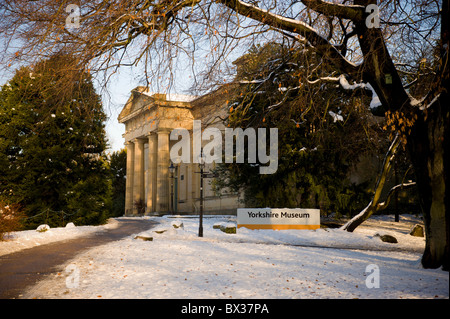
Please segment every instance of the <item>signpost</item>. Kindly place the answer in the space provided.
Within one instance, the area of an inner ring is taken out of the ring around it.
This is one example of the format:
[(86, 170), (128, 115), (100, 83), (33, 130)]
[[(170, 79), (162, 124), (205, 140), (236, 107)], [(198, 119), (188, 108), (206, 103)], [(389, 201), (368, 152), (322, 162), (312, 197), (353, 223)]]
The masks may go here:
[(293, 209), (285, 208), (238, 208), (237, 213), (237, 228), (244, 227), (250, 229), (272, 229), (276, 230), (297, 229), (316, 229), (320, 228), (320, 209), (303, 209), (297, 208)]
[(214, 173), (210, 172), (204, 172), (204, 168), (205, 164), (203, 154), (203, 149), (201, 149), (201, 155), (199, 158), (199, 162), (200, 172), (194, 172), (196, 173), (200, 173), (200, 215), (199, 226), (198, 237), (203, 237), (203, 179), (206, 178), (214, 178), (218, 176)]

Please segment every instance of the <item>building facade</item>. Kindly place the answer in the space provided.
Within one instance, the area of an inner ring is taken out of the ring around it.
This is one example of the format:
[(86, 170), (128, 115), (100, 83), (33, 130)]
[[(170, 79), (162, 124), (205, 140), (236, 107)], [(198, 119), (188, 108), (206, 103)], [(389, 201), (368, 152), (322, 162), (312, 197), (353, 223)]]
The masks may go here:
[[(178, 140), (170, 140), (170, 134), (174, 129), (181, 128), (189, 130), (191, 140), (194, 120), (201, 120), (202, 129), (212, 126), (224, 130), (223, 120), (227, 113), (227, 104), (226, 100), (229, 96), (227, 87), (223, 87), (213, 93), (199, 97), (183, 95), (159, 94), (150, 94), (145, 87), (138, 87), (131, 91), (130, 97), (118, 117), (118, 121), (126, 126), (124, 136), (127, 153), (125, 216), (168, 214), (194, 214), (199, 213), (200, 205), (200, 191), (201, 177), (199, 164), (195, 162), (174, 164), (170, 157), (170, 149)], [(241, 206), (239, 195), (225, 190), (219, 191), (214, 188), (214, 179), (208, 174), (203, 180), (203, 213), (230, 214), (235, 214), (237, 208)], [(207, 172), (214, 168), (215, 163), (205, 164), (204, 171)]]

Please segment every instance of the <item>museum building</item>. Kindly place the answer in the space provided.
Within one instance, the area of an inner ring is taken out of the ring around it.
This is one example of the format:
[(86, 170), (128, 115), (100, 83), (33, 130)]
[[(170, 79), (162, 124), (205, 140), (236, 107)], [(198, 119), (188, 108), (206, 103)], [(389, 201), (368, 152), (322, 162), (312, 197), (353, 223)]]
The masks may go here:
[[(202, 200), (204, 214), (235, 214), (237, 208), (242, 206), (240, 195), (226, 190), (217, 190), (214, 186), (214, 178), (211, 173), (216, 163), (203, 164), (202, 168), (205, 173), (201, 176), (199, 163), (192, 162), (174, 164), (170, 157), (170, 149), (178, 140), (170, 140), (170, 133), (175, 129), (182, 128), (192, 132), (194, 120), (201, 120), (202, 129), (209, 127), (215, 127), (223, 131), (225, 127), (223, 121), (226, 117), (228, 112), (227, 101), (229, 97), (228, 87), (224, 86), (209, 94), (201, 96), (196, 96), (172, 94), (155, 94), (148, 92), (145, 87), (140, 86), (133, 89), (129, 98), (118, 117), (118, 122), (125, 124), (125, 131), (123, 135), (127, 152), (125, 216), (173, 214), (199, 214), (200, 206)], [(199, 187), (203, 183), (203, 192)]]

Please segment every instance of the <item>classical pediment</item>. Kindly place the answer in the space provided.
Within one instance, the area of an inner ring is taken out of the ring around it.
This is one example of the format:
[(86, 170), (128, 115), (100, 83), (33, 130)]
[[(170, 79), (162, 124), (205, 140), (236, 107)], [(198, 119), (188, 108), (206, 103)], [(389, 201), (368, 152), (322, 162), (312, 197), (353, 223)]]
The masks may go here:
[(131, 94), (124, 106), (118, 117), (118, 121), (121, 123), (125, 121), (131, 114), (141, 111), (152, 104), (154, 100), (150, 95), (146, 93), (147, 91), (146, 87), (139, 86), (131, 91)]
[(139, 86), (131, 91), (131, 94), (118, 117), (118, 121), (122, 123), (144, 111), (153, 107), (154, 106), (170, 107), (185, 108), (190, 108), (192, 107), (191, 103), (197, 99), (197, 96), (176, 94), (162, 94), (149, 92), (147, 88), (143, 86)]

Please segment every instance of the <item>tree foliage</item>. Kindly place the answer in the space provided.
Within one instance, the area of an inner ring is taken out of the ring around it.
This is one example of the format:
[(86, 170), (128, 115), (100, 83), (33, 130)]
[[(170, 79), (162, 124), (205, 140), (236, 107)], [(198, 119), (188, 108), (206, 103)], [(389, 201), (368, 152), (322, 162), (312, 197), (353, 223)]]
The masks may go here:
[[(102, 109), (100, 98), (96, 93), (89, 75), (76, 73), (66, 67), (72, 62), (69, 55), (56, 55), (31, 67), (23, 67), (17, 71), (13, 78), (4, 85), (0, 92), (0, 195), (6, 202), (20, 205), (27, 217), (26, 224), (30, 226), (45, 222), (52, 225), (61, 225), (71, 220), (78, 224), (90, 223), (95, 224), (104, 222), (107, 214), (110, 187), (108, 179), (108, 164), (102, 154), (106, 147), (104, 124), (106, 117)], [(73, 81), (71, 86), (59, 87), (58, 83), (63, 77), (65, 84), (68, 77)]]
[(386, 137), (380, 126), (363, 105), (370, 99), (364, 94), (344, 91), (333, 83), (321, 83), (308, 80), (308, 68), (315, 69), (316, 76), (326, 72), (315, 53), (305, 48), (289, 42), (285, 44), (270, 43), (263, 46), (256, 46), (235, 62), (237, 69), (236, 81), (239, 85), (235, 100), (230, 102), (229, 115), (227, 122), (229, 127), (277, 127), (279, 134), (279, 165), (275, 174), (267, 175), (259, 175), (257, 166), (250, 164), (224, 164), (218, 168), (221, 186), (244, 190), (247, 205), (259, 207), (314, 207), (321, 208), (323, 213), (337, 212), (341, 214), (352, 214), (363, 208), (368, 197), (366, 185), (352, 185), (348, 179), (349, 170), (357, 163), (362, 156), (375, 154), (386, 142)]
[(126, 178), (126, 149), (122, 149), (122, 150), (114, 152), (110, 155), (110, 167), (112, 186), (112, 201), (111, 216), (122, 216), (125, 211), (125, 200)]

